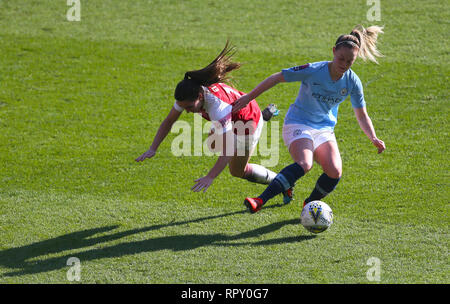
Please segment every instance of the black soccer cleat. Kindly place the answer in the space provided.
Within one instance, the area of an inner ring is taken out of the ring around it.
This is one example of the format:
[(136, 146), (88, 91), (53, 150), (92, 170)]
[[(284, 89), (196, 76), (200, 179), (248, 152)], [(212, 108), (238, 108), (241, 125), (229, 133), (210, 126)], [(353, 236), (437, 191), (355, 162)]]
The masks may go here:
[(276, 106), (275, 104), (269, 104), (262, 112), (263, 120), (265, 121), (269, 121), (273, 116), (277, 116), (279, 115), (279, 111)]

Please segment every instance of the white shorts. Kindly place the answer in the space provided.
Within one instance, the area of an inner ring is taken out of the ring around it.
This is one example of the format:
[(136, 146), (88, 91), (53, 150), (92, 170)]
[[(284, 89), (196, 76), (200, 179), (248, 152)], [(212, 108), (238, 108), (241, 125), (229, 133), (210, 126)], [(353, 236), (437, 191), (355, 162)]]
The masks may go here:
[(261, 115), (258, 124), (254, 133), (250, 135), (236, 135), (236, 143), (237, 141), (236, 149), (237, 147), (238, 156), (242, 156), (243, 151), (247, 152), (252, 151), (255, 149), (261, 136), (262, 131), (264, 123), (264, 120), (262, 114)]
[(282, 132), (285, 145), (289, 148), (292, 142), (298, 139), (305, 138), (309, 139), (313, 141), (313, 147), (314, 151), (319, 145), (328, 141), (332, 141), (336, 142), (335, 134), (334, 134), (333, 130), (326, 129), (322, 130), (315, 129), (306, 125), (300, 124), (288, 124), (283, 126), (283, 130)]
[[(235, 146), (236, 154), (233, 151), (233, 155), (242, 156), (248, 155), (248, 154), (255, 149), (261, 136), (263, 127), (264, 125), (264, 121), (262, 115), (261, 115), (260, 119), (253, 134), (245, 135), (238, 135), (234, 134), (234, 138), (233, 136)], [(208, 147), (211, 152), (216, 153), (220, 153), (222, 150), (221, 145), (222, 140), (217, 140), (217, 135), (209, 134), (208, 141)], [(214, 127), (210, 130), (214, 133)], [(245, 128), (246, 124), (243, 124), (242, 127)]]

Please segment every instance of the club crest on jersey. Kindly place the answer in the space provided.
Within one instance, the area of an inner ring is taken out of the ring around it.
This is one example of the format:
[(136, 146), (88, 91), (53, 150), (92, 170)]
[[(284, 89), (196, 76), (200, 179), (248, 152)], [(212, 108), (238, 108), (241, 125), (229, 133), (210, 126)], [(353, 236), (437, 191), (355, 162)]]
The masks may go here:
[(219, 88), (218, 88), (214, 85), (212, 86), (209, 87), (209, 88), (211, 91), (216, 93), (219, 92)]
[(304, 65), (293, 67), (292, 69), (293, 71), (297, 71), (305, 69), (309, 67), (310, 65), (309, 63)]
[(341, 95), (344, 96), (347, 94), (347, 88), (343, 88), (340, 92)]
[(317, 222), (322, 212), (322, 207), (315, 204), (314, 204), (310, 206), (309, 211), (310, 214), (314, 220), (315, 224), (317, 224)]

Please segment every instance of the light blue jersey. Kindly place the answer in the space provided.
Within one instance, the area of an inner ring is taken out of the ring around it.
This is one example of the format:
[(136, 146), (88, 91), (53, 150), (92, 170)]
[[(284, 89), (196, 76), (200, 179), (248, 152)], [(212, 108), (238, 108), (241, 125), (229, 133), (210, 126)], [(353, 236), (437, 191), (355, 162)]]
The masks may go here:
[(350, 95), (353, 108), (360, 108), (365, 106), (362, 83), (359, 78), (351, 69), (347, 70), (341, 78), (337, 82), (332, 81), (328, 67), (328, 61), (317, 62), (282, 70), (282, 74), (287, 82), (302, 81), (301, 86), (297, 97), (295, 103), (291, 105), (286, 115), (284, 124), (304, 124), (316, 129), (333, 129), (337, 122), (338, 108), (341, 103)]

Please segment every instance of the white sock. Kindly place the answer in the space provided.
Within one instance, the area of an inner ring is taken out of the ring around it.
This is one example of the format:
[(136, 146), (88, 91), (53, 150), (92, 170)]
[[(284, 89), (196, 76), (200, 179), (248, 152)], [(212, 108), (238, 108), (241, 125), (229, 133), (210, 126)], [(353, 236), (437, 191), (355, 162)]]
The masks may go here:
[(253, 182), (261, 184), (268, 184), (274, 179), (277, 174), (274, 172), (260, 165), (254, 164), (247, 164), (244, 174), (243, 178), (251, 182)]

